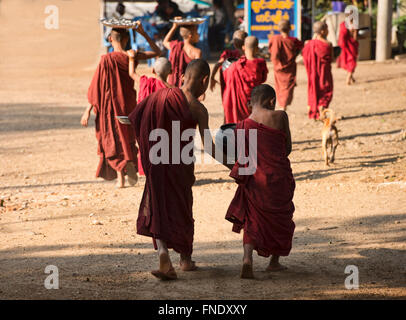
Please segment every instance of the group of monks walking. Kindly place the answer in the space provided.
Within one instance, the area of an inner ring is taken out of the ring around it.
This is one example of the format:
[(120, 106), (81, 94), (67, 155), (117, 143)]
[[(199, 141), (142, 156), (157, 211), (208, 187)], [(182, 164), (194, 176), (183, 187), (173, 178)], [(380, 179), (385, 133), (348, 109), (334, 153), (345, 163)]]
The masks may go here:
[[(210, 66), (201, 57), (201, 51), (194, 46), (198, 39), (196, 25), (174, 25), (163, 41), (164, 46), (170, 50), (169, 60), (162, 57), (155, 60), (152, 77), (137, 74), (137, 68), (139, 61), (161, 56), (161, 52), (139, 23), (135, 30), (149, 42), (152, 50), (145, 52), (124, 49), (129, 39), (126, 29), (112, 29), (109, 39), (115, 51), (102, 56), (88, 91), (89, 106), (85, 111), (81, 120), (82, 125), (87, 126), (91, 110), (96, 114), (95, 127), (100, 159), (96, 175), (107, 180), (118, 179), (118, 187), (124, 187), (126, 175), (131, 186), (137, 183), (138, 173), (145, 175), (145, 184), (137, 221), (137, 233), (152, 238), (159, 257), (159, 268), (151, 273), (160, 280), (172, 280), (178, 278), (167, 249), (172, 249), (180, 254), (180, 268), (183, 272), (196, 270), (197, 266), (192, 259), (194, 230), (192, 187), (195, 181), (194, 163), (182, 161), (157, 162), (152, 155), (158, 144), (164, 142), (153, 135), (157, 129), (167, 132), (167, 142), (169, 146), (169, 159), (180, 158), (179, 154), (195, 137), (183, 138), (187, 130), (198, 128), (205, 151), (214, 158), (224, 150), (215, 147), (212, 139), (207, 139), (209, 116), (207, 109), (202, 103), (209, 85), (212, 91), (219, 82), (224, 111), (224, 123), (236, 123), (236, 130), (243, 130), (246, 144), (251, 144), (249, 131), (256, 130), (256, 168), (252, 174), (241, 174), (246, 164), (237, 157), (235, 164), (227, 163), (227, 156), (222, 157), (222, 163), (231, 171), (230, 175), (238, 185), (235, 195), (224, 217), (233, 224), (233, 231), (239, 233), (243, 230), (243, 262), (241, 272), (241, 278), (253, 278), (253, 249), (261, 256), (271, 257), (267, 271), (279, 271), (286, 268), (279, 263), (279, 257), (289, 255), (295, 226), (293, 219), (294, 205), (292, 201), (295, 187), (295, 183), (288, 157), (292, 148), (288, 116), (285, 110), (291, 104), (296, 83), (296, 58), (301, 49), (309, 79), (308, 92), (309, 117), (317, 119), (322, 108), (327, 108), (331, 100), (333, 87), (331, 72), (332, 48), (326, 39), (328, 27), (323, 23), (316, 23), (314, 29), (316, 36), (304, 45), (297, 39), (289, 36), (290, 21), (282, 21), (279, 26), (281, 34), (270, 39), (269, 49), (274, 68), (275, 90), (266, 83), (268, 72), (266, 61), (258, 56), (258, 39), (239, 30), (234, 33), (233, 41), (234, 49), (224, 51), (210, 76)], [(131, 125), (120, 124), (116, 116), (128, 116)], [(172, 40), (178, 26), (182, 41)], [(172, 131), (174, 122), (180, 126), (177, 136)], [(139, 85), (138, 100), (134, 85), (136, 81)], [(283, 110), (275, 110), (277, 103)], [(179, 136), (183, 137), (178, 142), (174, 140)], [(175, 148), (174, 143), (181, 144)]]

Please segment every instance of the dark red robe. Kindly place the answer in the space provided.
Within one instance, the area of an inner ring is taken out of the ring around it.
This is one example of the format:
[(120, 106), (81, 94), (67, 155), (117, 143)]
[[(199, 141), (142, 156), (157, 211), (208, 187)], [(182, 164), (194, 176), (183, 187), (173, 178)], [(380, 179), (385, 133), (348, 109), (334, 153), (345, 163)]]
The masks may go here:
[(328, 108), (333, 96), (333, 79), (331, 70), (332, 54), (332, 50), (330, 45), (320, 40), (314, 39), (316, 40), (309, 40), (302, 51), (302, 54), (308, 77), (308, 105), (310, 108), (308, 115), (310, 119), (319, 119), (319, 110), (321, 107)]
[(158, 90), (166, 87), (165, 83), (163, 82), (159, 79), (152, 77), (148, 77), (144, 75), (140, 77), (139, 88), (138, 101), (140, 102), (149, 95), (154, 92)]
[(341, 52), (337, 60), (337, 66), (346, 70), (350, 72), (354, 72), (357, 64), (358, 50), (359, 45), (358, 41), (354, 39), (349, 31), (346, 27), (344, 21), (340, 25), (339, 37), (338, 44), (341, 48)]
[(183, 49), (184, 45), (183, 41), (174, 40), (170, 42), (170, 51), (169, 60), (172, 66), (172, 74), (170, 74), (168, 79), (168, 83), (179, 88), (182, 84), (182, 77), (184, 74), (187, 66), (192, 60), (186, 53)]
[(277, 102), (281, 107), (285, 107), (291, 104), (293, 97), (293, 92), (296, 85), (296, 70), (297, 72), (296, 58), (303, 46), (303, 42), (293, 37), (284, 37), (281, 35), (276, 35), (271, 37), (269, 44), (269, 50), (274, 69), (275, 88), (277, 96)]
[(240, 175), (239, 168), (246, 167), (237, 162), (229, 175), (237, 181), (238, 188), (226, 214), (226, 219), (233, 223), (233, 231), (239, 233), (243, 228), (244, 232), (243, 242), (252, 244), (259, 255), (266, 257), (271, 255), (286, 256), (290, 253), (295, 225), (292, 219), (295, 208), (292, 201), (295, 187), (295, 183), (286, 150), (286, 136), (284, 132), (268, 127), (249, 118), (237, 124), (237, 129), (245, 129), (246, 151), (249, 145), (248, 130), (257, 130), (257, 169), (253, 175)]
[[(224, 50), (220, 57), (219, 61), (224, 61), (228, 59), (239, 59), (241, 56), (240, 52), (238, 49), (232, 50), (226, 49), (228, 50)], [(224, 94), (225, 84), (224, 77), (222, 67), (220, 67), (220, 83), (222, 99)]]
[[(174, 141), (180, 144), (180, 151), (194, 139), (192, 137), (187, 141), (179, 141), (184, 131), (188, 129), (195, 129), (197, 124), (190, 111), (188, 101), (180, 88), (165, 88), (153, 93), (139, 103), (129, 117), (135, 131), (136, 138), (140, 147), (141, 159), (146, 178), (146, 182), (137, 220), (137, 233), (146, 236), (165, 241), (169, 248), (173, 248), (176, 252), (186, 255), (191, 255), (194, 231), (194, 221), (192, 211), (193, 200), (192, 187), (195, 181), (194, 170), (194, 163), (186, 164), (181, 161), (177, 164), (172, 162), (172, 145), (174, 137), (172, 133), (172, 121), (180, 121), (180, 136)], [(160, 141), (149, 141), (149, 135), (155, 129), (165, 129), (169, 136), (169, 164), (153, 164), (150, 158), (151, 148)]]
[(88, 101), (94, 107), (94, 111), (96, 115), (95, 125), (98, 144), (98, 152), (100, 159), (96, 174), (97, 177), (101, 177), (107, 180), (114, 180), (117, 176), (116, 171), (125, 171), (126, 164), (130, 161), (137, 165), (137, 151), (134, 133), (130, 126), (121, 124), (117, 121), (116, 116), (127, 116), (136, 108), (137, 98), (136, 92), (134, 89), (134, 82), (130, 77), (128, 71), (128, 56), (120, 52), (113, 52), (102, 56), (88, 91)]
[(251, 92), (253, 88), (265, 82), (267, 78), (268, 71), (265, 60), (261, 58), (257, 58), (253, 60), (247, 60), (245, 56), (242, 56), (238, 61), (233, 63), (229, 68), (224, 71), (223, 76), (224, 74), (225, 85), (223, 97), (223, 103), (225, 119), (225, 123), (235, 123), (246, 119), (251, 113), (247, 106), (250, 99)]

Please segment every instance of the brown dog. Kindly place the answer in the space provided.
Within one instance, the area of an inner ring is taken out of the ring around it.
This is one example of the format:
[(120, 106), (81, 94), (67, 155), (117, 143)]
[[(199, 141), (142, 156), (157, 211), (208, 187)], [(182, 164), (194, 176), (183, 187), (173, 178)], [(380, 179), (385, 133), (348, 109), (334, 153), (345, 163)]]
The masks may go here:
[[(338, 119), (335, 118), (334, 110), (328, 109), (324, 109), (321, 113), (319, 118), (324, 124), (322, 131), (322, 146), (323, 156), (325, 161), (325, 165), (328, 166), (329, 162), (334, 163), (336, 149), (339, 143), (338, 131), (335, 124)], [(330, 156), (328, 153), (328, 149), (330, 146)], [(328, 117), (327, 118), (326, 113), (329, 113)]]

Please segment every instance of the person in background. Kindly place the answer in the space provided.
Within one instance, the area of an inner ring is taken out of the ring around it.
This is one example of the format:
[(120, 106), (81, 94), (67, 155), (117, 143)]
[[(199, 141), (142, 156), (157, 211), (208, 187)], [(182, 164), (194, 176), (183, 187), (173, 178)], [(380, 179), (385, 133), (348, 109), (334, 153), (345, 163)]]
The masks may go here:
[(223, 49), (224, 47), (225, 32), (227, 21), (227, 15), (225, 10), (223, 6), (222, 0), (213, 0), (213, 7), (214, 11), (213, 20), (213, 25), (209, 29), (209, 45), (212, 50), (219, 51)]

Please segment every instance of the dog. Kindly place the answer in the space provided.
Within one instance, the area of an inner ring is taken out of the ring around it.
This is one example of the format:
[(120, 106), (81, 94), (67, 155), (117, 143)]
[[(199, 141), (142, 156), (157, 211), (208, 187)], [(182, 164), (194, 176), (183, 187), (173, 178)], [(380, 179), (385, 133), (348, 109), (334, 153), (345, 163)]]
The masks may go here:
[[(324, 123), (322, 130), (322, 149), (324, 161), (326, 166), (329, 166), (330, 163), (334, 163), (336, 149), (339, 144), (339, 140), (338, 131), (336, 125), (335, 125), (338, 120), (335, 116), (334, 111), (330, 109), (323, 109), (320, 115), (319, 120)], [(330, 155), (328, 152), (328, 148), (330, 148)], [(328, 112), (328, 116), (326, 115)]]

